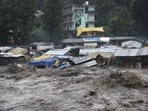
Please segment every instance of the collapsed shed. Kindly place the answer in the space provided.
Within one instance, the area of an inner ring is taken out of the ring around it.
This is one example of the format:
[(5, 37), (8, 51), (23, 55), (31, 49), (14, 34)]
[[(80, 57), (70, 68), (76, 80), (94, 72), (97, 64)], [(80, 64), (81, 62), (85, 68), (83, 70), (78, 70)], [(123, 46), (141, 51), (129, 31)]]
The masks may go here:
[(25, 56), (24, 55), (20, 55), (16, 54), (18, 55), (11, 53), (0, 53), (0, 66), (9, 65), (7, 64), (14, 63), (24, 63), (25, 61)]
[(129, 40), (131, 41), (126, 41), (121, 43), (121, 47), (130, 48), (141, 48), (142, 47), (142, 43), (137, 41)]
[(148, 68), (148, 48), (141, 48), (139, 49), (120, 49), (115, 53), (116, 59), (116, 65), (121, 66), (135, 68)]
[(60, 66), (58, 65), (62, 62), (59, 63), (56, 63), (57, 59), (61, 59), (63, 63), (63, 60), (67, 59), (67, 57), (71, 56), (75, 56), (79, 55), (79, 48), (76, 47), (76, 48), (69, 47), (68, 49), (68, 47), (64, 49), (58, 49), (50, 50), (45, 53), (42, 55), (36, 58), (34, 58), (31, 62), (30, 60), (28, 64), (31, 66), (40, 67), (52, 67), (56, 64), (54, 63), (59, 64), (55, 66)]

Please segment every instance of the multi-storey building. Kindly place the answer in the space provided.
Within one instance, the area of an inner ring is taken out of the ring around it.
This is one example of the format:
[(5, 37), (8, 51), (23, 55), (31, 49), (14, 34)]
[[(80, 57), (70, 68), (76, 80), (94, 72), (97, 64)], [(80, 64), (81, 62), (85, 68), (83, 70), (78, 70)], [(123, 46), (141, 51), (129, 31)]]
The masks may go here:
[(77, 28), (95, 27), (95, 6), (93, 5), (89, 5), (87, 1), (85, 4), (81, 5), (79, 5), (71, 4), (64, 7), (63, 14), (64, 28), (65, 32), (69, 33), (69, 35), (74, 35), (72, 36), (77, 35), (73, 33), (75, 32)]

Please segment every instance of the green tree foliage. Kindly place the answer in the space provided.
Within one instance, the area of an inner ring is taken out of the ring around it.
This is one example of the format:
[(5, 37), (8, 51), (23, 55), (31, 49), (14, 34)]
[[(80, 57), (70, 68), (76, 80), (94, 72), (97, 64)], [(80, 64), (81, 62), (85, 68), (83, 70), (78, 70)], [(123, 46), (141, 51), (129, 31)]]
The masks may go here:
[(114, 5), (114, 0), (96, 0), (96, 4), (95, 2), (96, 8), (96, 16), (95, 14), (96, 18), (96, 24), (95, 22), (96, 26), (106, 26), (107, 25), (107, 21), (108, 21), (113, 12), (113, 11), (115, 4)]
[(11, 31), (12, 31), (11, 34), (15, 39), (16, 42), (19, 37), (21, 41), (22, 39), (24, 44), (25, 40), (26, 35), (30, 34), (32, 30), (32, 26), (34, 25), (35, 13), (36, 9), (35, 8), (35, 0), (1, 0), (0, 3), (0, 28), (2, 32), (1, 33), (0, 37), (1, 41), (3, 41), (4, 44), (7, 43), (8, 37), (10, 33), (8, 32)]
[(43, 24), (42, 26), (43, 22), (42, 18), (43, 12), (41, 10), (37, 10), (37, 14), (36, 12), (37, 15), (35, 21), (34, 29), (30, 35), (29, 39), (28, 40), (29, 43), (35, 42), (39, 42), (43, 41), (46, 42), (44, 41), (49, 41), (49, 37), (47, 32), (43, 29)]
[(98, 0), (65, 0), (63, 1), (67, 4), (74, 4), (81, 5), (85, 4), (86, 1), (88, 1), (90, 5), (91, 4), (96, 4), (94, 3)]
[(62, 38), (62, 32), (63, 26), (62, 28), (63, 9), (63, 5), (61, 0), (45, 0), (43, 11), (43, 13), (44, 13), (42, 17), (43, 17), (43, 26), (45, 30), (49, 33), (49, 38), (51, 42), (52, 42), (60, 38), (61, 36)]
[(37, 8), (38, 10), (42, 10), (43, 9), (44, 1), (46, 0), (37, 0)]
[(138, 31), (140, 35), (145, 36), (145, 37), (148, 36), (148, 12), (147, 14), (148, 6), (148, 0), (132, 0), (131, 7), (131, 13), (133, 17), (134, 20), (136, 20), (136, 31)]
[(113, 12), (113, 13), (108, 20), (107, 25), (107, 34), (111, 36), (131, 36), (135, 35), (134, 29), (135, 27), (135, 22), (130, 16), (130, 14), (127, 8), (128, 7), (119, 6), (117, 8), (116, 6)]
[(130, 8), (131, 0), (114, 0), (114, 1), (117, 7), (118, 6), (127, 6), (125, 7), (129, 9)]
[[(0, 0), (0, 45), (2, 44), (6, 44), (8, 41), (8, 37), (13, 36), (16, 40), (16, 42), (19, 37), (23, 42), (24, 43), (31, 40), (33, 41), (37, 41), (50, 40), (51, 42), (57, 40), (62, 39), (63, 35), (63, 6), (67, 5), (68, 4), (75, 4), (82, 5), (84, 4), (86, 0)], [(95, 27), (102, 26), (106, 29), (105, 30), (107, 36), (129, 36), (133, 35), (144, 36), (148, 36), (148, 18), (147, 9), (148, 11), (147, 3), (148, 5), (148, 0), (88, 0), (90, 5), (94, 5), (96, 6), (96, 10)], [(35, 12), (40, 9), (43, 13), (43, 15), (39, 17), (35, 16)]]
[(49, 38), (48, 37), (48, 33), (44, 30), (43, 29), (41, 25), (40, 27), (36, 27), (30, 36), (30, 38), (28, 39), (30, 42), (34, 42), (34, 41), (38, 42), (45, 41), (43, 42), (47, 41), (46, 42), (50, 40), (48, 40)]
[(131, 18), (130, 7), (131, 2), (128, 0), (121, 0), (123, 1), (115, 0), (100, 0), (96, 1), (96, 26), (103, 26), (105, 27), (105, 31), (107, 36), (129, 36), (134, 35), (136, 34), (134, 30), (135, 30), (135, 20)]
[(67, 1), (71, 4), (83, 5), (85, 2), (85, 0), (69, 0)]

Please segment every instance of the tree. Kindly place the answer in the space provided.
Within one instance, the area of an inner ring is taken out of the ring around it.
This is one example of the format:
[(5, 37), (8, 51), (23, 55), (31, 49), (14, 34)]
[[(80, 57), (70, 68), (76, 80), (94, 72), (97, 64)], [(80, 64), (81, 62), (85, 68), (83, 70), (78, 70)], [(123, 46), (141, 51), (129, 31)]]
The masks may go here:
[(135, 28), (134, 30), (135, 26), (135, 22), (130, 16), (130, 14), (127, 8), (122, 6), (119, 6), (115, 8), (113, 13), (111, 17), (110, 15), (110, 18), (107, 23), (108, 23), (107, 29), (108, 29), (107, 31), (108, 35), (117, 36), (131, 36), (135, 35)]
[(12, 0), (14, 1), (8, 0), (1, 0), (0, 3), (0, 27), (2, 31), (0, 37), (4, 44), (5, 44), (9, 43), (6, 41), (9, 39), (8, 36), (11, 32), (11, 36), (13, 36), (16, 42), (18, 40), (23, 40), (23, 42), (24, 44), (26, 39), (25, 37), (29, 34), (31, 33), (34, 23), (35, 15), (36, 8), (35, 7), (36, 5), (35, 0)]
[(62, 0), (45, 0), (43, 11), (43, 13), (44, 13), (42, 18), (43, 20), (43, 26), (45, 30), (49, 33), (50, 41), (52, 42), (61, 37), (62, 37), (62, 33), (63, 27), (62, 28), (63, 9), (63, 5), (61, 1)]
[(85, 2), (85, 0), (70, 0), (71, 5), (72, 4), (83, 5)]
[(145, 36), (145, 37), (148, 36), (148, 13), (147, 15), (148, 6), (147, 8), (148, 0), (132, 0), (131, 7), (131, 12), (134, 20), (135, 19), (136, 20), (136, 24), (137, 30), (138, 31), (140, 35)]
[(37, 0), (37, 8), (38, 10), (42, 10), (44, 3), (45, 0)]
[(96, 0), (65, 0), (63, 1), (67, 4), (71, 4), (82, 5), (87, 1), (90, 3), (88, 4), (94, 5)]
[(122, 6), (127, 8), (128, 10), (130, 8), (131, 0), (114, 0), (114, 1), (117, 7), (118, 6)]
[(103, 26), (105, 30), (107, 36), (125, 36), (136, 35), (135, 30), (136, 25), (135, 24), (135, 20), (131, 17), (130, 8), (131, 1), (127, 0), (121, 0), (123, 1), (115, 0), (97, 0), (96, 3), (96, 26)]
[(96, 0), (96, 4), (95, 2), (96, 6), (96, 20), (95, 18), (96, 22), (96, 26), (106, 26), (107, 24), (108, 19), (109, 19), (112, 14), (115, 4), (114, 5), (114, 0)]

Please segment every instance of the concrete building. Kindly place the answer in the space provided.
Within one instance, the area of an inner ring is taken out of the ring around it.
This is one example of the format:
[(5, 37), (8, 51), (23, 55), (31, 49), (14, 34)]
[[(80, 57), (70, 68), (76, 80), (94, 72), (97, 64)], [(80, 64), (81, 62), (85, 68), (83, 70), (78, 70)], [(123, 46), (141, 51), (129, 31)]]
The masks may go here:
[(80, 5), (71, 4), (64, 7), (63, 13), (64, 29), (66, 33), (66, 35), (70, 37), (70, 36), (72, 37), (76, 36), (76, 29), (79, 28), (94, 27), (95, 27), (95, 6), (93, 5), (89, 5), (88, 1), (87, 0), (84, 4)]

